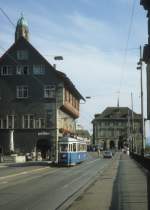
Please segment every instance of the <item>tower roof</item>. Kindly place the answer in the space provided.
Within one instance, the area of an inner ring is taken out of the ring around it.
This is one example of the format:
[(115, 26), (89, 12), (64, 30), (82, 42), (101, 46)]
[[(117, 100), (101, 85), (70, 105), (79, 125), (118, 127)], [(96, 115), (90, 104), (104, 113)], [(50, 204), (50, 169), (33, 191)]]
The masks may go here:
[(28, 24), (26, 20), (23, 15), (22, 13), (21, 16), (18, 21), (17, 24), (17, 26), (24, 26), (28, 27)]
[(23, 37), (27, 40), (29, 40), (29, 33), (28, 24), (26, 20), (23, 15), (22, 13), (21, 16), (18, 21), (17, 23), (15, 35), (15, 41), (16, 41), (22, 37)]

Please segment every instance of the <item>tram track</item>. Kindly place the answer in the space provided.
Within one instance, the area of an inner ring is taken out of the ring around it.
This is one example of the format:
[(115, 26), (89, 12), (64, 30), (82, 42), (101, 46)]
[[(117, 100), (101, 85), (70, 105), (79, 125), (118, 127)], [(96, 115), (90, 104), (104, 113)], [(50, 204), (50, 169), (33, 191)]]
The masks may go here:
[[(96, 172), (92, 177), (92, 180), (90, 175), (89, 177), (87, 173), (86, 176), (88, 177), (88, 178), (84, 184), (84, 185), (81, 186), (77, 189), (64, 200), (55, 210), (67, 210), (72, 203), (80, 196), (83, 194), (85, 190), (87, 190), (90, 186), (94, 184), (99, 176), (102, 175), (106, 167), (109, 167), (111, 165), (112, 161), (110, 161), (109, 164), (104, 165), (101, 169)], [(72, 181), (74, 182), (81, 178), (81, 176), (75, 180)], [(95, 162), (96, 162), (96, 160), (92, 161)], [(82, 177), (83, 178), (85, 175), (83, 176)], [(68, 186), (70, 184), (69, 182)], [(90, 164), (89, 162), (88, 164)]]

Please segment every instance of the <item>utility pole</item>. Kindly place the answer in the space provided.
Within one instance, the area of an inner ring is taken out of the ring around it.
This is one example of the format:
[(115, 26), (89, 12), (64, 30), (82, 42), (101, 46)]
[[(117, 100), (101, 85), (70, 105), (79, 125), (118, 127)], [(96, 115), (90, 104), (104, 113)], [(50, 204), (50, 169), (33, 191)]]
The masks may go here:
[(144, 146), (145, 148), (144, 141), (144, 121), (143, 106), (143, 71), (142, 71), (143, 69), (142, 60), (143, 62), (142, 57), (142, 49), (140, 45), (140, 58), (138, 63), (136, 64), (138, 64), (137, 69), (140, 70), (140, 79), (141, 93), (141, 130), (142, 140), (142, 144), (141, 155), (144, 156)]
[[(59, 151), (59, 100), (58, 102), (59, 98), (59, 87), (57, 84), (55, 92), (55, 128), (56, 126), (55, 130), (56, 128), (55, 143), (55, 163), (58, 164), (59, 160), (59, 153), (58, 155)], [(63, 60), (63, 56), (56, 56), (55, 55), (54, 60), (58, 61), (62, 61)], [(55, 64), (53, 66), (56, 70), (56, 64)]]
[(133, 106), (133, 95), (131, 91), (131, 108), (132, 112), (131, 117), (132, 122), (131, 120), (132, 124), (132, 128), (131, 126), (132, 130), (132, 134), (131, 138), (132, 138), (131, 142), (132, 146), (131, 145), (132, 150), (132, 154), (134, 152), (135, 142), (135, 133), (134, 120)]
[(56, 96), (55, 94), (56, 99), (55, 104), (55, 122), (56, 130), (56, 134), (55, 138), (56, 136), (55, 147), (55, 163), (58, 164), (58, 160), (59, 162), (58, 157), (58, 146), (59, 136), (59, 132), (58, 117), (58, 103), (57, 94), (57, 90), (56, 92)]
[(131, 122), (129, 109), (128, 108), (128, 112), (127, 125), (127, 138), (130, 145), (130, 152), (134, 153), (133, 152), (133, 144), (131, 134), (131, 126), (130, 122)]

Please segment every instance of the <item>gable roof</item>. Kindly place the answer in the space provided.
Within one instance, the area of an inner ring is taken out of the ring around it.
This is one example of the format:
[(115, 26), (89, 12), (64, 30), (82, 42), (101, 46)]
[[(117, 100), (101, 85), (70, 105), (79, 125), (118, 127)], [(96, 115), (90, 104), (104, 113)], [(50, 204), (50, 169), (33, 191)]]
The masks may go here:
[(51, 68), (51, 69), (55, 74), (56, 72), (57, 77), (61, 79), (64, 83), (66, 87), (70, 88), (71, 91), (80, 99), (85, 100), (83, 96), (80, 93), (72, 82), (67, 76), (66, 74), (62, 72), (55, 69), (45, 58), (45, 57), (42, 56), (39, 51), (35, 48), (23, 37), (22, 37), (19, 39), (13, 44), (12, 45), (0, 58), (0, 64), (2, 63), (6, 56), (10, 57), (10, 59), (12, 59), (16, 64), (18, 63), (16, 59), (11, 56), (9, 52), (20, 42), (24, 42), (38, 54)]

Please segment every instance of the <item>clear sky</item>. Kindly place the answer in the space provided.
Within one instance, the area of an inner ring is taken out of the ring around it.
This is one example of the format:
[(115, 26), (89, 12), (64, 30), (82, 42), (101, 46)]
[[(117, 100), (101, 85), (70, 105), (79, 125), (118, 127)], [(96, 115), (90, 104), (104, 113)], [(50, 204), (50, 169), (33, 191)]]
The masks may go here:
[[(65, 73), (72, 81), (83, 96), (91, 96), (91, 99), (88, 99), (85, 104), (81, 104), (81, 116), (78, 123), (82, 124), (87, 129), (92, 129), (91, 122), (95, 113), (100, 113), (108, 106), (116, 106), (118, 95), (119, 95), (120, 106), (126, 106), (131, 107), (131, 92), (133, 92), (134, 111), (140, 112), (140, 72), (136, 71), (137, 62), (139, 58), (139, 46), (147, 43), (147, 23), (146, 12), (140, 4), (140, 0), (53, 0), (27, 0), (23, 1), (17, 0), (0, 0), (0, 6), (9, 16), (15, 25), (22, 11), (24, 16), (28, 22), (29, 26), (31, 44), (45, 56), (51, 64), (55, 64), (54, 56), (59, 55), (63, 56), (64, 60), (57, 63), (57, 68)], [(8, 21), (4, 15), (0, 11), (0, 56), (14, 41), (14, 33), (15, 29)], [(144, 86), (145, 118), (146, 116), (146, 85), (145, 78), (146, 72), (144, 67)]]

